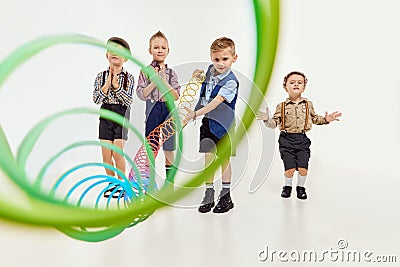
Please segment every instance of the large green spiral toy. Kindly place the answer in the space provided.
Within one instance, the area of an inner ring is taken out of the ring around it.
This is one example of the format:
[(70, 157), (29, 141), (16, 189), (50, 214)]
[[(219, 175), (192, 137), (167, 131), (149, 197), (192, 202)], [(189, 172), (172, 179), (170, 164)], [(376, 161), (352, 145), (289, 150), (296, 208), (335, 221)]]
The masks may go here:
[[(105, 118), (127, 126), (144, 144), (148, 152), (151, 150), (144, 137), (127, 121), (122, 116), (106, 110), (97, 110), (86, 108), (76, 108), (54, 114), (39, 122), (28, 132), (18, 148), (15, 156), (12, 151), (3, 130), (0, 124), (0, 171), (24, 192), (27, 200), (12, 202), (0, 195), (0, 217), (11, 221), (29, 224), (55, 227), (69, 236), (76, 239), (93, 242), (101, 241), (114, 237), (127, 228), (133, 226), (147, 218), (157, 209), (182, 198), (204, 182), (204, 177), (207, 177), (217, 169), (230, 152), (225, 145), (221, 144), (222, 155), (207, 168), (193, 177), (179, 188), (173, 192), (163, 189), (144, 195), (134, 193), (127, 180), (125, 189), (127, 193), (125, 199), (120, 199), (123, 206), (116, 209), (109, 209), (108, 205), (103, 209), (98, 207), (98, 202), (91, 207), (80, 206), (80, 202), (73, 204), (69, 201), (69, 195), (73, 193), (76, 188), (72, 188), (63, 200), (54, 196), (58, 185), (68, 178), (68, 174), (79, 168), (102, 164), (98, 163), (84, 163), (74, 167), (61, 177), (55, 177), (53, 190), (45, 191), (40, 183), (47, 169), (57, 157), (74, 148), (85, 146), (105, 146), (110, 149), (125, 156), (132, 165), (136, 174), (138, 172), (131, 159), (115, 146), (106, 144), (96, 141), (84, 141), (72, 144), (62, 150), (47, 161), (34, 181), (28, 179), (26, 171), (26, 163), (39, 137), (50, 124), (63, 117), (79, 114), (88, 114)], [(238, 144), (254, 120), (254, 110), (258, 110), (263, 98), (258, 97), (260, 92), (265, 95), (272, 73), (278, 41), (279, 17), (279, 0), (253, 0), (257, 31), (257, 50), (255, 74), (253, 79), (254, 85), (245, 111), (242, 118), (243, 126), (237, 130), (233, 138), (234, 145)], [(72, 34), (46, 36), (25, 44), (14, 51), (0, 63), (0, 89), (10, 75), (25, 62), (42, 51), (52, 46), (65, 43), (106, 47), (101, 41), (87, 36)], [(93, 186), (110, 181), (110, 179), (101, 175), (83, 178), (79, 185), (97, 178)], [(120, 53), (142, 68), (146, 67), (119, 47), (107, 47), (111, 51)], [(167, 95), (168, 105), (176, 117), (178, 132), (181, 127), (176, 110), (173, 105), (172, 96)], [(154, 158), (148, 153), (152, 167), (150, 176), (154, 177)], [(159, 78), (156, 82), (161, 90), (168, 91)], [(178, 136), (178, 145), (182, 147), (182, 136)], [(179, 164), (181, 154), (177, 153), (176, 163)], [(86, 190), (82, 195), (81, 201), (87, 193)]]

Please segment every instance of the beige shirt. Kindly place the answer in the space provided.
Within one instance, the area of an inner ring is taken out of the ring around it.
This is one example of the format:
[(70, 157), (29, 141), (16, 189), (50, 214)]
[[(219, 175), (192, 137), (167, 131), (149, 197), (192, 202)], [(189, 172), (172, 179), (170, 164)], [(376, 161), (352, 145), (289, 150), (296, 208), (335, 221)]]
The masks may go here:
[[(287, 98), (285, 101), (285, 116), (284, 120), (285, 122), (285, 126), (283, 130), (282, 125), (282, 120), (281, 115), (282, 103), (279, 103), (276, 108), (276, 110), (273, 117), (264, 122), (268, 128), (276, 128), (278, 125), (281, 131), (285, 130), (289, 133), (301, 133), (305, 131), (311, 130), (313, 124), (321, 125), (324, 124), (328, 124), (324, 117), (319, 115), (315, 113), (314, 108), (312, 102), (305, 98), (301, 98), (300, 102), (296, 103)], [(306, 118), (306, 102), (308, 102), (308, 107), (309, 111), (308, 122), (305, 128)]]

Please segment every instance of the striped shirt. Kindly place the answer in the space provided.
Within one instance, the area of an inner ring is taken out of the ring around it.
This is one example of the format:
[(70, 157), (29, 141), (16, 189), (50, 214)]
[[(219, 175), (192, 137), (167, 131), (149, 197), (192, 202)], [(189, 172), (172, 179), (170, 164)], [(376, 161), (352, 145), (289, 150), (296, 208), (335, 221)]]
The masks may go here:
[[(134, 91), (134, 76), (126, 71), (122, 67), (122, 71), (118, 74), (118, 81), (119, 87), (115, 89), (111, 84), (107, 94), (104, 94), (101, 89), (105, 83), (110, 73), (108, 68), (107, 70), (99, 73), (96, 77), (94, 85), (93, 98), (94, 103), (99, 104), (121, 104), (126, 106), (130, 106), (132, 104)], [(125, 83), (126, 87), (124, 88)]]

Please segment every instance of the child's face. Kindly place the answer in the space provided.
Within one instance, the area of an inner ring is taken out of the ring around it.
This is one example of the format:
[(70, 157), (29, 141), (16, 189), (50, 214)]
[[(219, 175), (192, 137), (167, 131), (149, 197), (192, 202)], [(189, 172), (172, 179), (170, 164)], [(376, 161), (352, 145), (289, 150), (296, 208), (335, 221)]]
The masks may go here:
[[(126, 59), (121, 56), (120, 56), (113, 52), (107, 50), (106, 57), (110, 64), (110, 66), (113, 66), (118, 67), (124, 65), (122, 64), (128, 60)], [(124, 48), (123, 46), (119, 45), (117, 47)]]
[(160, 62), (164, 62), (169, 52), (169, 48), (167, 40), (164, 40), (166, 39), (159, 37), (157, 37), (152, 40), (150, 45), (149, 52), (153, 57), (153, 61), (154, 60), (160, 63)]
[(219, 74), (226, 72), (232, 65), (237, 59), (237, 55), (233, 53), (232, 48), (229, 47), (224, 49), (216, 51), (211, 51), (210, 56), (211, 56), (211, 60), (216, 71)]
[(303, 76), (297, 74), (293, 74), (287, 79), (285, 88), (288, 93), (290, 97), (295, 97), (299, 96), (304, 92), (305, 88), (305, 81)]

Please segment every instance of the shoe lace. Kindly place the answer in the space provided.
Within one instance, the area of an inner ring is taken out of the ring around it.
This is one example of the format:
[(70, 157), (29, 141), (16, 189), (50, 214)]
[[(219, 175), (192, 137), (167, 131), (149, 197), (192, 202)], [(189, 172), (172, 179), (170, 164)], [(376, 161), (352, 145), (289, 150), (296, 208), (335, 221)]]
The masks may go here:
[(226, 195), (222, 195), (221, 197), (221, 194), (218, 198), (218, 203), (221, 205), (226, 206), (230, 201), (230, 197), (227, 193)]

